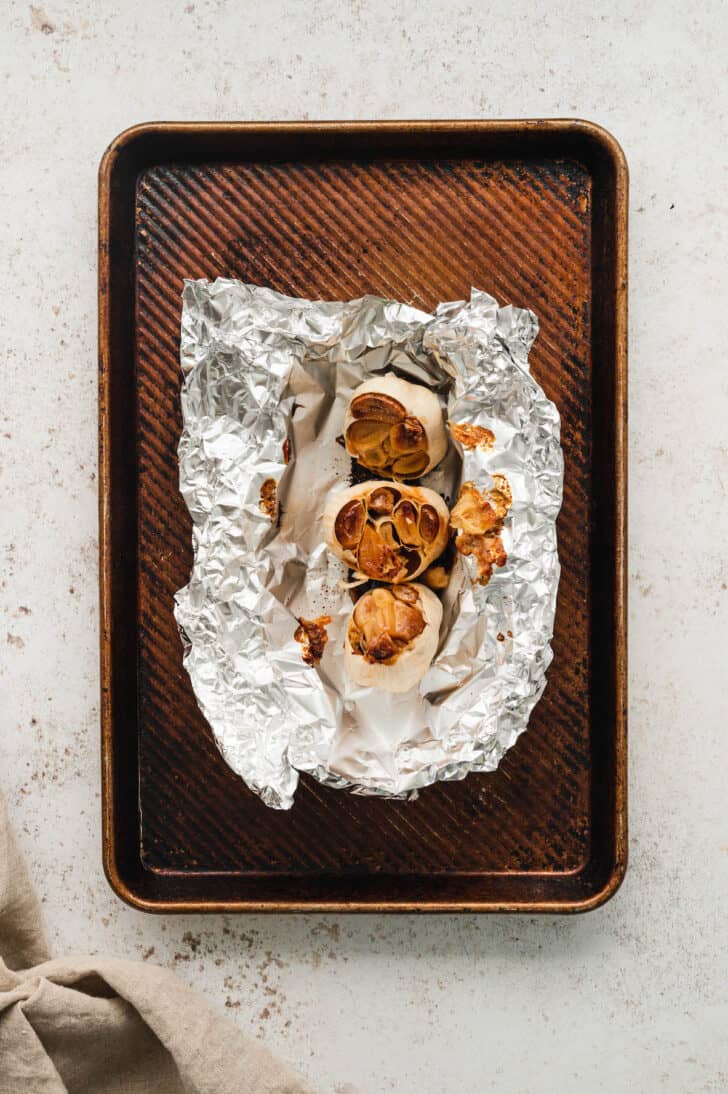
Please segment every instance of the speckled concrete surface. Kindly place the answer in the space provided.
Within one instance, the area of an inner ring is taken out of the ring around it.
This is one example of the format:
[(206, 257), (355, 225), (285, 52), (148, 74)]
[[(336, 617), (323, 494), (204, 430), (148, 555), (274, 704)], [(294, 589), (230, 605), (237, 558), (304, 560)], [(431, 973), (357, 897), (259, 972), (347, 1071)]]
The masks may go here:
[[(725, 354), (728, 11), (722, 3), (616, 2), (601, 15), (576, 0), (554, 5), (334, 0), (243, 2), (44, 2), (43, 7), (2, 1), (1, 16), (2, 371), (0, 487), (3, 560), (0, 595), (2, 619), (0, 777), (42, 898), (54, 951), (103, 951), (167, 964), (318, 1083), (336, 1094), (408, 1092), (728, 1091), (726, 718), (728, 414)], [(193, 119), (576, 116), (600, 121), (621, 139), (631, 166), (631, 867), (623, 889), (607, 907), (580, 919), (396, 918), (150, 918), (124, 907), (108, 889), (100, 867), (97, 667), (95, 222), (96, 166), (107, 141), (134, 121), (164, 118)]]

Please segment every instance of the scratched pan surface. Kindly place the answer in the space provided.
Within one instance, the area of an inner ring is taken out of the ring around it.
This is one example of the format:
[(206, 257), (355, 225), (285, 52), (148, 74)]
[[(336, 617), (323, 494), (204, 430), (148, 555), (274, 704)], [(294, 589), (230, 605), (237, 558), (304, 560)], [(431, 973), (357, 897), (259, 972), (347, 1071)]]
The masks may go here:
[[(616, 891), (626, 866), (625, 612), (624, 587), (626, 296), (626, 168), (616, 141), (592, 125), (572, 122), (283, 125), (149, 125), (121, 134), (103, 158), (100, 177), (100, 411), (101, 635), (104, 859), (110, 882), (124, 899), (149, 910), (465, 910), (576, 911), (596, 906)], [(190, 520), (177, 488), (176, 446), (180, 430), (179, 321), (183, 278), (238, 277), (294, 296), (347, 299), (371, 292), (431, 309), (440, 301), (464, 298), (472, 285), (537, 313), (542, 329), (531, 354), (532, 372), (561, 412), (566, 473), (563, 509), (558, 524), (562, 574), (548, 686), (530, 725), (495, 773), (429, 788), (412, 804), (337, 793), (303, 777), (291, 812), (266, 809), (222, 761), (192, 694), (172, 613), (173, 593), (189, 578)]]

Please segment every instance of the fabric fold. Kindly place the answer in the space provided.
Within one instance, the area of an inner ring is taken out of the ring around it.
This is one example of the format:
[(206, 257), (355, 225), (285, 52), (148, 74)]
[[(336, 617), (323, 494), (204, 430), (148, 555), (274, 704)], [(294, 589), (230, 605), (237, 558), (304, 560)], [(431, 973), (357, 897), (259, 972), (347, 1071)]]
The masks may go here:
[(195, 992), (165, 968), (119, 959), (87, 956), (50, 959), (36, 895), (9, 820), (5, 800), (0, 791), (0, 1094), (275, 1094), (314, 1094), (301, 1078), (275, 1058), (265, 1048), (215, 1012)]

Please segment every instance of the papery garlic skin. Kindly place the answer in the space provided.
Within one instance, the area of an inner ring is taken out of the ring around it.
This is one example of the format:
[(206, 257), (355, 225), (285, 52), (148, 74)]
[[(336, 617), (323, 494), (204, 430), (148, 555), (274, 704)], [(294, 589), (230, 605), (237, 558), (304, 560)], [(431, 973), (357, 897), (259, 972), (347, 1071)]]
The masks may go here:
[(439, 399), (429, 388), (403, 380), (392, 372), (366, 381), (355, 390), (347, 408), (344, 424), (344, 438), (347, 452), (367, 469), (400, 482), (419, 478), (437, 465), (447, 453), (448, 440)]
[[(442, 614), (442, 606), (436, 594), (424, 586), (414, 583), (391, 589), (391, 596), (395, 598), (405, 592), (412, 594), (411, 607), (420, 615), (423, 626), (421, 631), (394, 653), (390, 658), (380, 661), (370, 658), (362, 649), (357, 640), (360, 633), (355, 622), (357, 610), (364, 600), (377, 594), (390, 595), (390, 590), (376, 589), (364, 595), (353, 610), (346, 633), (345, 644), (345, 665), (350, 679), (359, 686), (375, 688), (391, 693), (402, 693), (414, 688), (426, 674), (437, 651)], [(356, 649), (351, 640), (357, 641)]]
[(412, 581), (441, 555), (449, 539), (449, 510), (440, 495), (427, 488), (398, 484), (384, 479), (353, 486), (337, 492), (328, 499), (322, 518), (322, 529), (325, 542), (333, 554), (357, 573), (371, 579), (396, 584)]

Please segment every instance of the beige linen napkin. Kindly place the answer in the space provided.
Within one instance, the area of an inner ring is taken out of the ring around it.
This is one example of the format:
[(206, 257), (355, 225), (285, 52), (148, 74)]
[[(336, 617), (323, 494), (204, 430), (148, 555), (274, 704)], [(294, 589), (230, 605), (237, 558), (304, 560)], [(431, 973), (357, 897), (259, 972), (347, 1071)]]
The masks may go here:
[(43, 932), (38, 903), (9, 821), (5, 801), (0, 792), (0, 1094), (313, 1094), (303, 1081), (225, 1019), (216, 1015), (196, 993), (164, 969), (129, 961), (87, 957), (50, 960)]

